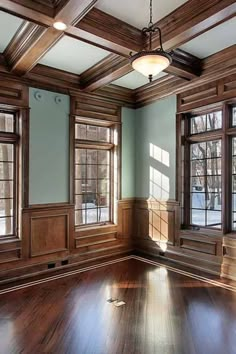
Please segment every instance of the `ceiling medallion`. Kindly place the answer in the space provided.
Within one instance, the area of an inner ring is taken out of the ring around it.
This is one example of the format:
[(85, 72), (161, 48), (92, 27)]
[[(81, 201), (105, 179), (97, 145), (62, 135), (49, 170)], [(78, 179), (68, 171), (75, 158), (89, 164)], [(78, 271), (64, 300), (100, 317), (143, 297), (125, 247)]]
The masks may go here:
[[(148, 26), (143, 28), (142, 31), (145, 35), (146, 33), (149, 37), (149, 50), (143, 50), (133, 55), (130, 52), (130, 61), (133, 69), (139, 72), (145, 76), (148, 77), (150, 82), (152, 82), (153, 77), (160, 73), (160, 72), (164, 70), (171, 64), (172, 60), (171, 55), (164, 50), (162, 44), (162, 40), (161, 31), (159, 27), (155, 27), (152, 21), (152, 0), (150, 0), (150, 20)], [(152, 36), (154, 32), (159, 32), (160, 48), (156, 49), (157, 50), (152, 50)]]

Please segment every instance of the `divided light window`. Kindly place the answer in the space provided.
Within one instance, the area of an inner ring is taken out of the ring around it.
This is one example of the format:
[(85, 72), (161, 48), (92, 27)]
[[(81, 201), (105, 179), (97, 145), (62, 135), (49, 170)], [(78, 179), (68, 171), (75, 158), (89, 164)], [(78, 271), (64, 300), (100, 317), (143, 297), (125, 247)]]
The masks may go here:
[(93, 224), (103, 224), (112, 221), (112, 187), (113, 175), (112, 171), (113, 161), (113, 153), (114, 145), (112, 141), (113, 133), (111, 126), (102, 126), (90, 124), (86, 124), (78, 119), (76, 119), (75, 128), (75, 225), (78, 226)]
[(224, 201), (226, 197), (226, 188), (223, 192), (223, 184), (222, 179), (227, 177), (222, 176), (223, 172), (223, 144), (229, 144), (229, 140), (224, 139), (223, 122), (223, 110), (218, 110), (196, 115), (191, 115), (187, 114), (183, 117), (181, 130), (182, 138), (181, 163), (182, 165), (182, 182), (180, 187), (182, 196), (181, 200), (182, 212), (182, 223), (184, 228), (188, 227), (196, 229), (205, 228), (223, 230), (223, 222), (225, 227), (225, 222), (222, 217)]
[(17, 236), (17, 197), (18, 193), (17, 188), (17, 180), (18, 148), (19, 136), (16, 134), (17, 130), (17, 123), (18, 123), (16, 115), (12, 113), (0, 111), (0, 237), (9, 236)]

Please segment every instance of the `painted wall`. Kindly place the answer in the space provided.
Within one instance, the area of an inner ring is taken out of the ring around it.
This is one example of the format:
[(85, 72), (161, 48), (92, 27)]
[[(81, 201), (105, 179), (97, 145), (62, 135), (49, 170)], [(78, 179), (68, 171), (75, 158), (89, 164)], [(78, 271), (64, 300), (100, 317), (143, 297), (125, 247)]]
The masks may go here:
[(135, 168), (136, 184), (135, 193), (136, 197), (146, 198), (151, 197), (164, 200), (171, 199), (175, 199), (175, 194), (176, 148), (176, 96), (171, 96), (144, 107), (137, 110), (135, 119), (136, 123), (135, 127), (136, 141), (136, 164)]
[(30, 156), (29, 161), (29, 203), (32, 204), (67, 202), (69, 201), (69, 112), (70, 108), (69, 103), (69, 96), (33, 88), (30, 88), (30, 143), (29, 152)]
[(122, 174), (122, 198), (130, 198), (135, 197), (135, 110), (126, 108), (122, 108)]

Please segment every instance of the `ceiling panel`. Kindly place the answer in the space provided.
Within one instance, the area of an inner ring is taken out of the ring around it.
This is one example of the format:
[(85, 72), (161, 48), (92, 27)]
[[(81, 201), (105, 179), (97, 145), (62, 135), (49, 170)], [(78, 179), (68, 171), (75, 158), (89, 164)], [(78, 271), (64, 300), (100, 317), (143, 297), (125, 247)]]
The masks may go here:
[[(148, 25), (149, 19), (149, 8), (150, 0), (129, 0), (131, 1), (123, 0), (99, 0), (95, 7), (117, 18), (134, 26), (141, 29)], [(164, 1), (153, 1), (153, 21), (155, 22), (159, 20), (164, 17), (177, 8), (188, 1), (186, 0), (166, 0)]]
[(233, 18), (210, 30), (181, 46), (180, 48), (202, 59), (207, 57), (235, 44), (236, 44), (236, 17)]
[(0, 52), (3, 52), (16, 32), (20, 25), (22, 24), (23, 20), (16, 17), (8, 14), (4, 12), (0, 11)]
[[(135, 89), (144, 85), (148, 83), (150, 81), (146, 77), (136, 71), (133, 71), (128, 74), (112, 82), (112, 84), (113, 84), (131, 89)], [(160, 78), (166, 75), (167, 74), (163, 72), (161, 73), (155, 77), (155, 80)]]
[(57, 42), (45, 55), (40, 61), (39, 63), (76, 74), (80, 74), (101, 60), (105, 57), (110, 54), (109, 52), (99, 48), (66, 36), (65, 36)]

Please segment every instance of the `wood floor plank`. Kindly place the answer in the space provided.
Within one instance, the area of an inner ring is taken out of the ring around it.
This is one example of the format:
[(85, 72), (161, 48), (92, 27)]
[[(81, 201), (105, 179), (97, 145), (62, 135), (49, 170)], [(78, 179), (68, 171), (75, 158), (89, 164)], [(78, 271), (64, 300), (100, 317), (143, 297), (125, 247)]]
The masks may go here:
[[(7, 354), (29, 353), (82, 354), (190, 354), (236, 354), (236, 293), (200, 280), (188, 277), (169, 270), (163, 266), (158, 267), (135, 259), (131, 259), (104, 267), (6, 294), (0, 296), (0, 353)], [(124, 300), (126, 304), (117, 308), (106, 300), (110, 298)]]

